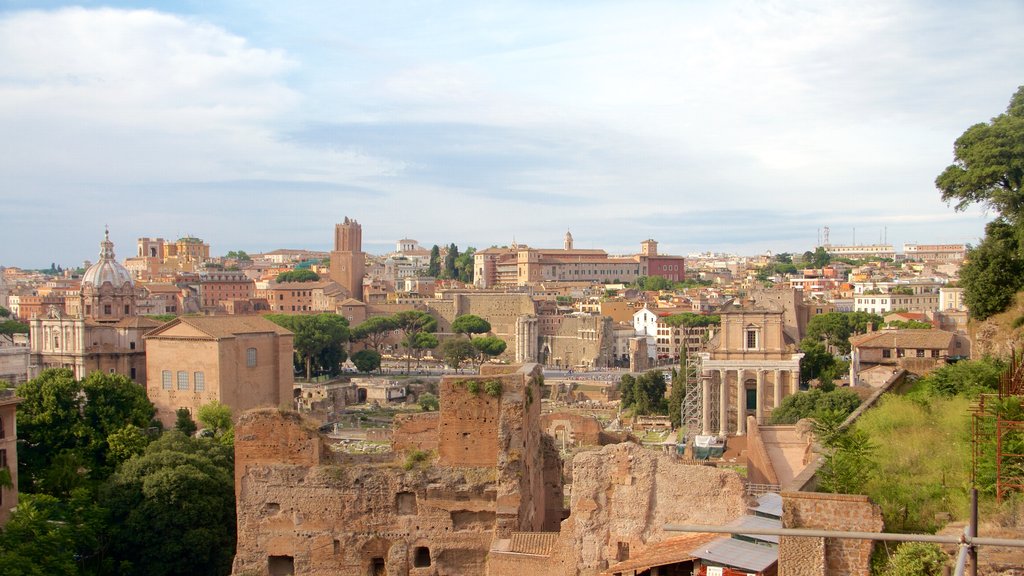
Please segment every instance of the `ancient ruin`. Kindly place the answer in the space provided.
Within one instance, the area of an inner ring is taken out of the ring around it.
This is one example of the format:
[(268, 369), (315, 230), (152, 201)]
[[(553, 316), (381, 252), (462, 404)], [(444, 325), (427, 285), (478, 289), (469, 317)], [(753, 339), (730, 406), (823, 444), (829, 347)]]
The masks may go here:
[(749, 505), (741, 479), (732, 471), (687, 465), (629, 442), (578, 453), (572, 463), (572, 492), (565, 510), (562, 463), (553, 438), (543, 431), (540, 417), (541, 371), (538, 365), (484, 366), (481, 375), (445, 377), (440, 385), (440, 411), (397, 419), (390, 453), (354, 454), (332, 451), (312, 423), (295, 413), (266, 408), (243, 414), (236, 426), (236, 474), (238, 541), (233, 574), (375, 575), (510, 574), (595, 575), (671, 536), (662, 528), (669, 522), (727, 523), (742, 515)]

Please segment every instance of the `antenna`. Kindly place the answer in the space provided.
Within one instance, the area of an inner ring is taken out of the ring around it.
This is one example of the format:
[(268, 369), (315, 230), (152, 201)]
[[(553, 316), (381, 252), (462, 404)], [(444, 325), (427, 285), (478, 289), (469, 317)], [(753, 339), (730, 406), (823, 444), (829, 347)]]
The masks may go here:
[(830, 235), (830, 228), (826, 225), (823, 230), (823, 240), (824, 246), (829, 246), (830, 244), (829, 233)]

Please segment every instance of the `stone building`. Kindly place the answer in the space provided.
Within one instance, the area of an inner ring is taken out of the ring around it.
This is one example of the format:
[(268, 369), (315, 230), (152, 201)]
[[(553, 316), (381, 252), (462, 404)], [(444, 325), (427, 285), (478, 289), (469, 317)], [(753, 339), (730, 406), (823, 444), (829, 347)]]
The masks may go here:
[(157, 409), (156, 416), (166, 427), (174, 426), (177, 408), (188, 408), (193, 414), (200, 406), (216, 400), (230, 407), (234, 414), (260, 406), (291, 406), (293, 401), (293, 334), (260, 316), (209, 316), (205, 317), (180, 317), (146, 334), (147, 396)]
[(363, 279), (365, 272), (365, 256), (361, 248), (361, 226), (356, 220), (345, 217), (344, 222), (335, 225), (334, 249), (330, 254), (330, 278), (343, 287), (351, 297), (357, 300), (363, 300)]
[[(759, 422), (763, 422), (773, 409), (779, 406), (784, 398), (799, 391), (801, 353), (796, 352), (800, 331), (791, 325), (787, 330), (786, 309), (772, 299), (736, 301), (720, 312), (721, 328), (708, 344), (708, 352), (701, 353), (703, 373), (702, 394), (702, 430), (704, 435), (745, 435), (746, 416), (753, 414)], [(718, 428), (713, 430), (712, 422), (717, 414)]]
[(17, 434), (16, 417), (16, 407), (21, 402), (20, 398), (15, 397), (12, 389), (0, 389), (0, 469), (5, 469), (10, 473), (12, 487), (0, 487), (0, 528), (4, 525), (10, 517), (11, 511), (17, 506), (18, 498)]
[(110, 373), (120, 373), (138, 382), (145, 382), (145, 348), (142, 336), (161, 323), (138, 315), (136, 304), (140, 292), (128, 270), (116, 261), (112, 244), (107, 231), (101, 244), (100, 260), (89, 267), (83, 276), (79, 293), (66, 299), (65, 307), (51, 306), (29, 320), (30, 338), (30, 377), (35, 377), (46, 368), (68, 368), (73, 370), (76, 379), (80, 379), (97, 370)]

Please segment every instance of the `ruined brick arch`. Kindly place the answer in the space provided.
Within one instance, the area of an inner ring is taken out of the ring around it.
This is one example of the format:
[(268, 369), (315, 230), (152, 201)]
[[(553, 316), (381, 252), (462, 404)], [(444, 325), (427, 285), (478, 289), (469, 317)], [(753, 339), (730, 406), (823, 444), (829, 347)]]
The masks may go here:
[(373, 538), (363, 545), (361, 551), (361, 556), (362, 562), (366, 569), (366, 576), (387, 576), (387, 563), (388, 553), (392, 544), (383, 538)]

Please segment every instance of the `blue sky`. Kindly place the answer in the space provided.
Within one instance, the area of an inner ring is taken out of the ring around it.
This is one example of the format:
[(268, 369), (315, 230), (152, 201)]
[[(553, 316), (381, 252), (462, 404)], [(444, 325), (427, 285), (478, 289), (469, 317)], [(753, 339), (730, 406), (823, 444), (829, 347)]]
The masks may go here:
[(0, 2), (0, 265), (36, 267), (94, 259), (106, 223), (121, 257), (133, 253), (136, 237), (196, 235), (210, 242), (214, 253), (303, 247), (328, 250), (334, 224), (348, 215), (362, 222), (365, 249), (383, 253), (403, 236), (426, 244), (559, 246), (564, 232), (571, 229), (577, 245), (633, 254), (645, 237), (658, 239), (662, 251), (679, 254), (710, 250), (748, 253), (811, 250), (822, 227), (830, 226), (832, 243), (869, 242), (975, 242), (990, 215), (979, 208), (958, 214), (940, 200), (933, 178), (952, 161), (952, 143), (967, 127), (1001, 113), (1024, 76), (1024, 5), (1017, 1), (953, 2), (882, 0), (785, 2), (727, 0), (719, 2), (200, 2), (118, 3)]

